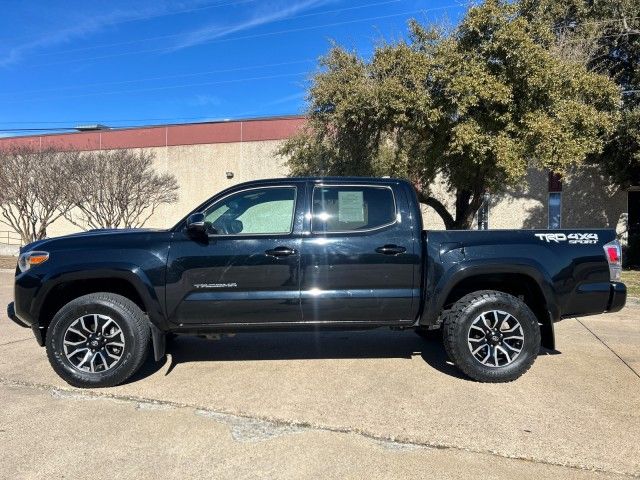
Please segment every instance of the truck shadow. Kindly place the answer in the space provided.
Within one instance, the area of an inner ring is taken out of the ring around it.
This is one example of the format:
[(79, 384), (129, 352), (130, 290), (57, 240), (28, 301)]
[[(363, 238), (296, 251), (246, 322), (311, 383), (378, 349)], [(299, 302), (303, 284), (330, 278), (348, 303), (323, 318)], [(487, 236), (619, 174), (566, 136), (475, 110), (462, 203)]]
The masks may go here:
[(458, 378), (466, 379), (449, 360), (440, 341), (421, 338), (412, 331), (393, 331), (381, 329), (366, 331), (339, 331), (261, 333), (243, 333), (233, 337), (224, 337), (219, 340), (209, 340), (193, 336), (179, 336), (171, 341), (167, 347), (168, 359), (160, 362), (155, 362), (150, 358), (139, 372), (130, 379), (133, 382), (154, 374), (170, 362), (165, 375), (169, 375), (177, 365), (190, 362), (292, 360), (337, 359), (363, 359), (390, 358), (409, 359), (418, 356), (431, 367), (443, 373)]

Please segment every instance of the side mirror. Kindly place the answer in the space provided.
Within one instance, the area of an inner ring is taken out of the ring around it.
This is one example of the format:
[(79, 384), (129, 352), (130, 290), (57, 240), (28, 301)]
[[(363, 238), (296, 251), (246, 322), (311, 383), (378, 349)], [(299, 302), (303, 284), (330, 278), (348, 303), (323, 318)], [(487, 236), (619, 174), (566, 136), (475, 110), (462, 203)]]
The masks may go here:
[(206, 233), (205, 216), (202, 212), (198, 212), (191, 215), (187, 218), (186, 225), (187, 231), (192, 234), (197, 234), (201, 235)]

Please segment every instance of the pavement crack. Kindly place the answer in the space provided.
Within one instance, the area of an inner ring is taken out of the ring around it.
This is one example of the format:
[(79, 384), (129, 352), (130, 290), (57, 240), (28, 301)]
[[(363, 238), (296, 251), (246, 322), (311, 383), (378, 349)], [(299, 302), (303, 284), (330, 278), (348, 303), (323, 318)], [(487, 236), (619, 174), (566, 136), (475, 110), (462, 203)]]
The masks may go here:
[(33, 335), (25, 338), (4, 343), (2, 344), (0, 344), (0, 348), (1, 347), (17, 343), (23, 342), (34, 339)]
[(601, 343), (610, 351), (625, 365), (632, 371), (634, 375), (640, 379), (640, 374), (626, 361), (614, 350), (602, 339), (593, 331), (578, 318), (576, 318), (577, 322), (579, 323), (597, 339)]
[(295, 421), (214, 409), (200, 405), (126, 395), (75, 389), (25, 381), (7, 379), (0, 377), (0, 385), (35, 389), (48, 392), (60, 398), (95, 400), (102, 399), (135, 404), (137, 409), (168, 410), (174, 408), (193, 409), (195, 414), (230, 426), (233, 438), (240, 442), (262, 441), (279, 435), (309, 431), (318, 431), (331, 433), (356, 435), (371, 440), (380, 447), (394, 450), (427, 449), (451, 450), (493, 456), (502, 458), (576, 470), (618, 475), (630, 478), (640, 478), (640, 473), (627, 472), (586, 465), (564, 462), (559, 462), (531, 456), (505, 454), (496, 450), (468, 448), (459, 445), (382, 435), (363, 429), (345, 426), (337, 426), (299, 421)]
[(255, 418), (244, 417), (207, 410), (198, 409), (194, 411), (196, 415), (212, 419), (229, 427), (234, 440), (240, 442), (252, 442), (261, 441), (288, 434), (300, 433), (307, 429), (293, 425), (280, 425), (273, 422)]

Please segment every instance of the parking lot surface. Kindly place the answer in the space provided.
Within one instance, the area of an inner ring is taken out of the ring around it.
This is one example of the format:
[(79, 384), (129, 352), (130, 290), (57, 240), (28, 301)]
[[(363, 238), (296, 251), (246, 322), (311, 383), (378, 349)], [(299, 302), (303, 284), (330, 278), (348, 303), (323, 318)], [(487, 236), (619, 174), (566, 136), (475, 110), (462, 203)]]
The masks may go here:
[[(0, 478), (76, 478), (85, 476), (121, 478), (203, 478), (451, 478), (551, 478), (640, 478), (640, 306), (631, 306), (619, 313), (567, 320), (556, 324), (557, 352), (543, 351), (530, 372), (511, 384), (480, 384), (462, 377), (448, 361), (441, 345), (407, 332), (380, 330), (364, 332), (241, 334), (215, 341), (179, 336), (170, 347), (166, 362), (149, 362), (129, 383), (113, 389), (75, 390), (57, 377), (49, 366), (44, 349), (38, 347), (30, 332), (10, 322), (2, 310), (0, 321), (0, 439), (7, 448), (0, 449)], [(0, 273), (0, 305), (11, 300), (12, 274)]]

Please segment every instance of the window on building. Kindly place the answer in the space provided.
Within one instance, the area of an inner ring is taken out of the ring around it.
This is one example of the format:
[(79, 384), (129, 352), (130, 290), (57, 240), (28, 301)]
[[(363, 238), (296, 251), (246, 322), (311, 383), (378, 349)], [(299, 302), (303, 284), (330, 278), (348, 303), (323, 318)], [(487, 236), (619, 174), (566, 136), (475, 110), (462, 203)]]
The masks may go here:
[(281, 234), (289, 234), (292, 230), (296, 191), (294, 187), (261, 188), (244, 191), (230, 196), (212, 205), (206, 213), (206, 220), (217, 233), (221, 235)]
[(314, 188), (313, 195), (313, 208), (312, 231), (317, 232), (348, 232), (375, 229), (395, 222), (396, 216), (396, 206), (392, 190), (387, 187), (361, 186), (323, 186)]
[(560, 174), (552, 172), (549, 172), (548, 185), (549, 198), (548, 199), (548, 229), (560, 229), (562, 224), (561, 220), (562, 202), (562, 178)]
[(549, 192), (548, 211), (548, 229), (561, 229), (561, 220), (562, 198), (562, 192)]

